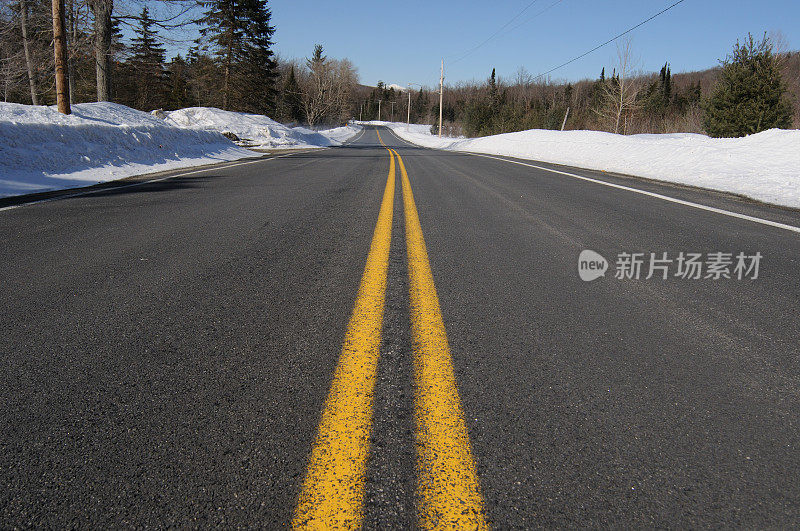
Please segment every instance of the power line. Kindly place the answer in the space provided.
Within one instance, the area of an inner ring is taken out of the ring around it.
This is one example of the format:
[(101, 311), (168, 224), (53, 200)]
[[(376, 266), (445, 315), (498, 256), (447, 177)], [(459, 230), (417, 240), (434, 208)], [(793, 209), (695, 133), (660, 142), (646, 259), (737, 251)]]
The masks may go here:
[(489, 42), (497, 36), (507, 27), (520, 17), (535, 4), (540, 0), (533, 0), (510, 20), (484, 41), (460, 55), (457, 59), (454, 60), (450, 63), (456, 63), (464, 59), (472, 53)]
[(557, 0), (551, 4), (524, 21), (510, 29), (509, 32), (510, 33), (523, 26), (527, 24), (544, 13), (562, 2), (564, 0)]
[(562, 64), (534, 77), (533, 80), (541, 78), (550, 74), (555, 71), (560, 69), (594, 52), (629, 33), (635, 30), (654, 19), (670, 10), (686, 0), (678, 0), (678, 1), (652, 16), (601, 44), (582, 54)]

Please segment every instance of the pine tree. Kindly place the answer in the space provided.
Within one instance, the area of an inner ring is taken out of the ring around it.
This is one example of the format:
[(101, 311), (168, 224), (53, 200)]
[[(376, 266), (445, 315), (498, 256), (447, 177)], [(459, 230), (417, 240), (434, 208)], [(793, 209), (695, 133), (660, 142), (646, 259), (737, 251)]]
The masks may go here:
[(219, 69), (213, 58), (200, 50), (199, 47), (193, 47), (189, 52), (187, 59), (189, 68), (188, 84), (193, 99), (197, 105), (204, 106), (221, 106), (222, 79), (219, 73)]
[[(318, 63), (323, 63), (328, 59), (324, 54), (324, 47), (320, 44), (315, 44), (314, 51), (311, 58), (310, 58), (309, 62), (313, 64)], [(381, 86), (383, 82), (379, 82), (379, 86)]]
[(491, 74), (489, 82), (489, 103), (492, 110), (496, 110), (498, 105), (498, 92), (496, 80), (496, 71), (493, 67)]
[(605, 89), (606, 82), (605, 69), (603, 66), (599, 79), (592, 84), (589, 99), (589, 108), (596, 113), (602, 105), (603, 93)]
[(704, 126), (709, 135), (716, 137), (740, 137), (772, 128), (787, 128), (791, 126), (791, 106), (786, 97), (786, 87), (781, 76), (778, 59), (773, 53), (772, 44), (766, 36), (757, 44), (750, 34), (743, 45), (737, 41), (732, 54), (723, 61), (720, 76), (712, 94), (705, 104)]
[(172, 59), (168, 66), (168, 87), (164, 103), (164, 108), (168, 110), (172, 110), (189, 107), (193, 106), (197, 104), (190, 89), (191, 71), (190, 65), (179, 55)]
[(294, 66), (292, 66), (282, 91), (282, 97), (286, 115), (291, 121), (300, 122), (303, 120), (303, 111), (301, 90), (297, 80)]
[(322, 44), (315, 44), (313, 55), (305, 60), (310, 76), (306, 88), (303, 104), (306, 123), (312, 127), (321, 121), (325, 120), (332, 107), (331, 97), (333, 90), (330, 65), (325, 55)]
[(267, 0), (246, 0), (246, 14), (249, 19), (247, 30), (248, 38), (242, 44), (243, 54), (243, 60), (236, 79), (238, 86), (237, 93), (241, 102), (242, 110), (264, 114), (274, 111), (276, 91), (274, 87), (278, 72), (274, 53), (271, 48), (273, 44), (272, 37), (275, 31), (275, 27), (270, 25), (271, 17), (271, 12), (267, 7)]
[(662, 104), (665, 108), (669, 106), (672, 98), (672, 83), (670, 67), (668, 61), (662, 68), (660, 72), (660, 83)]
[(429, 99), (426, 93), (420, 87), (419, 91), (415, 97), (414, 102), (412, 106), (412, 111), (414, 114), (414, 121), (417, 123), (426, 119), (428, 112)]
[(276, 29), (270, 25), (271, 13), (267, 6), (267, 0), (207, 0), (202, 3), (208, 9), (199, 21), (202, 27), (200, 31), (203, 38), (207, 38), (215, 58), (222, 71), (222, 109), (232, 108), (256, 112), (268, 112), (274, 108), (274, 80), (277, 75), (271, 39)]
[(150, 16), (147, 6), (144, 6), (134, 30), (136, 36), (132, 39), (130, 48), (131, 54), (130, 63), (133, 68), (135, 91), (135, 98), (134, 105), (138, 108), (146, 110), (163, 107), (167, 90), (167, 72), (165, 68), (165, 49), (153, 27), (155, 22)]

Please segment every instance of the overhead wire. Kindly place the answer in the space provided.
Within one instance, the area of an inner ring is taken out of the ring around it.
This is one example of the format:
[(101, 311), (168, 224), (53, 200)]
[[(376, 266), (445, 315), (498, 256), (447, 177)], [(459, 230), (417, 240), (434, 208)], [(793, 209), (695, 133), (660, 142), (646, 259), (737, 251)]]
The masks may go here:
[(523, 26), (527, 24), (538, 17), (557, 5), (561, 3), (564, 0), (556, 0), (556, 1), (519, 24), (511, 28), (508, 33), (510, 33)]
[(519, 18), (535, 4), (540, 0), (533, 0), (524, 8), (511, 19), (498, 29), (498, 30), (485, 40), (472, 48), (461, 54), (459, 54), (458, 58), (450, 62), (452, 63), (456, 63), (466, 58), (473, 52), (482, 47), (496, 37), (506, 28)]
[(593, 48), (553, 68), (534, 77), (533, 80), (537, 80), (550, 74), (592, 53), (622, 37), (628, 34), (682, 3), (687, 0), (678, 0), (663, 10), (651, 16), (645, 20), (626, 30), (612, 38)]

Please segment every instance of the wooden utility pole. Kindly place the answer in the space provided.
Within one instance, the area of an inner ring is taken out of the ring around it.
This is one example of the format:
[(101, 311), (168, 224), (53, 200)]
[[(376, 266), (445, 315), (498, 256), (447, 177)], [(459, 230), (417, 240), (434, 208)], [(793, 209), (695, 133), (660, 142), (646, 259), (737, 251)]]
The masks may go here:
[(444, 70), (443, 59), (441, 65), (440, 87), (439, 118), (439, 126), (438, 137), (441, 139), (442, 135), (443, 105), (443, 88), (444, 74)]
[(407, 122), (407, 132), (410, 128), (410, 123), (411, 101), (411, 84), (409, 84), (408, 87), (408, 93)]
[(568, 107), (566, 111), (564, 119), (562, 123), (561, 130), (562, 131), (564, 131), (565, 126), (570, 112), (570, 107)]
[(63, 114), (71, 114), (68, 79), (67, 74), (68, 64), (65, 25), (64, 0), (52, 0), (53, 29), (56, 78), (57, 108), (59, 112)]

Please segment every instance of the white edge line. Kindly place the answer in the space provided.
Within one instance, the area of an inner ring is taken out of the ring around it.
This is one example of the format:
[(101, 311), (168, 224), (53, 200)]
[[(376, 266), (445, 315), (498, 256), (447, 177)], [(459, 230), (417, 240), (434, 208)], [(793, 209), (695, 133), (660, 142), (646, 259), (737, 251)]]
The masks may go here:
[[(388, 127), (384, 126), (382, 127), (384, 127), (398, 140), (410, 146), (415, 147), (421, 147), (425, 148), (426, 147), (415, 144), (414, 143), (404, 139), (394, 132), (394, 130)], [(435, 148), (426, 148), (427, 149), (437, 149)], [(446, 150), (441, 150), (444, 151)]]
[[(798, 233), (800, 233), (800, 227), (795, 226), (747, 215), (676, 198), (652, 192), (579, 175), (546, 167), (490, 155), (466, 151), (449, 151), (456, 153), (460, 153), (492, 159), (537, 169), (578, 179), (651, 197), (678, 204), (727, 216), (745, 220)], [(403, 142), (411, 143), (399, 137), (392, 129), (387, 128), (392, 134)]]
[(112, 187), (107, 187), (79, 192), (72, 194), (53, 197), (4, 207), (0, 207), (0, 212), (38, 204), (94, 194), (150, 184), (184, 176), (215, 171), (246, 165), (258, 163), (305, 153), (320, 151), (330, 149), (329, 147), (309, 149), (270, 157), (264, 157), (249, 161), (225, 163), (221, 166), (190, 171), (149, 180)]
[(366, 130), (365, 126), (361, 126), (361, 131), (359, 135), (352, 139), (348, 139), (344, 144), (341, 145), (348, 145), (357, 141), (363, 136)]
[(484, 154), (469, 152), (462, 152), (470, 155), (493, 159), (563, 175), (586, 181), (643, 195), (686, 206), (765, 225), (800, 233), (800, 227), (794, 226), (735, 212), (705, 205), (635, 188), (617, 184), (602, 180), (578, 175), (533, 164), (525, 163)]

